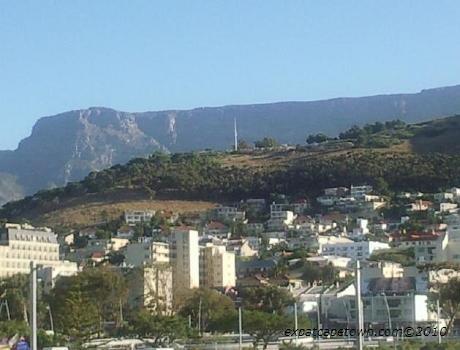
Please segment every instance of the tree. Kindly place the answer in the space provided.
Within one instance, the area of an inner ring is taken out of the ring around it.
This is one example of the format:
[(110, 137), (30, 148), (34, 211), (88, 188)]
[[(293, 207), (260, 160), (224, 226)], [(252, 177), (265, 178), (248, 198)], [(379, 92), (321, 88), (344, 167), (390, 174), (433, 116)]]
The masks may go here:
[(238, 141), (238, 150), (246, 150), (251, 149), (253, 148), (251, 144), (246, 141), (242, 139)]
[(247, 288), (242, 290), (242, 296), (245, 309), (262, 311), (264, 312), (281, 314), (286, 307), (290, 306), (294, 303), (294, 299), (288, 291), (274, 286), (270, 286), (268, 287), (263, 287)]
[(21, 336), (27, 336), (29, 333), (29, 327), (25, 321), (11, 320), (13, 321), (4, 321), (0, 322), (0, 339), (3, 338), (10, 338), (16, 335)]
[(329, 140), (329, 137), (326, 135), (322, 133), (317, 133), (319, 134), (311, 134), (307, 137), (306, 141), (308, 144), (321, 143)]
[[(199, 328), (204, 331), (219, 332), (232, 331), (237, 323), (236, 311), (233, 301), (228, 297), (222, 294), (217, 291), (205, 288), (200, 288), (191, 291), (189, 295), (185, 296), (184, 304), (180, 307), (179, 314), (186, 318), (190, 316), (195, 322), (198, 329), (198, 320), (201, 319), (201, 324)], [(199, 316), (200, 310), (201, 312), (201, 316)]]
[(338, 274), (338, 270), (330, 263), (320, 268), (318, 264), (307, 261), (304, 263), (303, 270), (302, 279), (310, 283), (319, 282), (328, 283), (332, 283), (337, 278)]
[(288, 318), (279, 313), (269, 313), (255, 310), (253, 311), (244, 311), (243, 315), (244, 331), (250, 334), (254, 338), (253, 345), (255, 350), (261, 341), (263, 345), (263, 349), (267, 348), (269, 342), (277, 339), (277, 335), (281, 334), (282, 330), (286, 329), (287, 325), (290, 324)]
[(55, 315), (55, 326), (62, 333), (76, 339), (87, 339), (91, 336), (101, 332), (101, 326), (104, 321), (120, 321), (120, 308), (126, 300), (127, 294), (127, 289), (125, 281), (121, 274), (105, 267), (98, 268), (89, 268), (76, 275), (68, 277), (63, 277), (58, 280), (51, 294), (51, 306)]
[(267, 137), (262, 138), (264, 139), (255, 142), (255, 147), (258, 148), (274, 148), (279, 146), (279, 144), (277, 140), (273, 138)]
[(184, 319), (176, 316), (170, 316), (154, 315), (144, 309), (136, 313), (130, 324), (132, 334), (139, 337), (153, 339), (153, 344), (155, 347), (168, 345), (175, 341), (176, 339), (187, 335), (187, 325)]
[(23, 274), (19, 274), (0, 280), (0, 298), (8, 300), (8, 302), (11, 318), (15, 320), (22, 320), (27, 322), (27, 318), (28, 296), (29, 285), (28, 276)]
[(439, 291), (439, 296), (440, 304), (441, 308), (448, 317), (448, 322), (447, 327), (449, 334), (451, 330), (458, 313), (460, 310), (460, 278), (452, 278), (446, 283), (440, 286)]

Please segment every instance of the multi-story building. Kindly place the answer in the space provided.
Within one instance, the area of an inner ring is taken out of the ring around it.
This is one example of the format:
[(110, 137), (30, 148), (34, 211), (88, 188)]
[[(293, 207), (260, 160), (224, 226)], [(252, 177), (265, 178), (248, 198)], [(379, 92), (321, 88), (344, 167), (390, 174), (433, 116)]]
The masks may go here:
[(226, 251), (226, 247), (222, 245), (214, 245), (209, 242), (206, 246), (200, 247), (200, 286), (204, 286), (210, 288), (222, 288), (233, 287), (236, 285), (235, 258), (235, 253)]
[(336, 243), (328, 244), (324, 244), (321, 248), (321, 255), (333, 255), (347, 257), (353, 260), (364, 260), (368, 259), (373, 252), (377, 250), (385, 249), (389, 249), (391, 247), (386, 243), (374, 241), (358, 241), (360, 242)]
[(129, 244), (126, 248), (125, 255), (126, 259), (125, 261), (128, 266), (142, 266), (146, 264), (159, 263), (170, 263), (170, 251), (168, 243), (154, 241), (148, 238), (141, 238), (137, 242)]
[(173, 269), (173, 285), (175, 291), (183, 291), (185, 290), (199, 287), (199, 242), (198, 231), (185, 228), (177, 228), (171, 233), (170, 248), (170, 256)]
[(449, 236), (448, 232), (444, 232), (428, 232), (412, 233), (400, 236), (397, 242), (398, 247), (405, 248), (414, 248), (415, 258), (417, 263), (438, 262), (446, 261), (447, 248), (449, 241)]
[(128, 225), (134, 225), (145, 222), (149, 222), (155, 214), (155, 211), (126, 211), (124, 215), (125, 221)]
[(245, 221), (246, 215), (245, 211), (240, 211), (237, 207), (231, 206), (220, 206), (216, 208), (215, 207), (214, 211), (217, 218), (228, 221)]
[(372, 186), (369, 185), (355, 186), (352, 185), (350, 188), (350, 196), (357, 199), (364, 199), (367, 194), (371, 193), (373, 189)]
[(278, 211), (272, 210), (270, 216), (270, 218), (267, 223), (267, 226), (269, 230), (280, 230), (284, 229), (292, 225), (296, 217), (296, 216), (292, 211), (286, 210), (280, 210)]
[(58, 275), (68, 275), (78, 272), (77, 264), (60, 260), (59, 249), (59, 244), (55, 235), (50, 229), (37, 229), (30, 226), (26, 226), (7, 224), (0, 234), (0, 278), (24, 273), (26, 274), (30, 272), (30, 262), (33, 261), (42, 268), (52, 268), (55, 272), (52, 277), (56, 278)]
[(147, 264), (130, 270), (128, 274), (129, 287), (128, 300), (133, 307), (145, 307), (153, 311), (158, 314), (169, 315), (172, 313), (173, 305), (173, 274), (171, 264), (156, 262), (158, 263)]

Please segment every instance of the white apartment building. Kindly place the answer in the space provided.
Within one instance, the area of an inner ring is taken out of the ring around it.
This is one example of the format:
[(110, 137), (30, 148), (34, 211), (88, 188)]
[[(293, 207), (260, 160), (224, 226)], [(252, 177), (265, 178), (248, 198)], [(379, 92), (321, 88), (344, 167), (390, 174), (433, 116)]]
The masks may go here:
[(126, 211), (124, 215), (125, 221), (128, 225), (134, 225), (145, 222), (149, 222), (155, 214), (155, 211)]
[(177, 228), (171, 233), (170, 250), (170, 256), (173, 269), (173, 280), (174, 290), (177, 291), (195, 288), (199, 288), (199, 242), (198, 231), (185, 228)]
[(126, 248), (125, 253), (125, 261), (128, 266), (142, 266), (146, 264), (161, 263), (170, 263), (170, 253), (169, 244), (161, 242), (156, 242), (151, 239), (145, 238), (141, 238), (137, 242), (129, 244)]
[(227, 206), (220, 206), (214, 209), (214, 210), (217, 217), (224, 220), (237, 221), (244, 221), (245, 219), (245, 211), (240, 211), (237, 207)]
[(44, 268), (52, 268), (55, 272), (50, 274), (55, 278), (59, 275), (68, 275), (78, 272), (77, 264), (67, 261), (61, 261), (59, 254), (59, 246), (56, 235), (50, 229), (36, 229), (30, 226), (26, 226), (7, 224), (4, 230), (0, 234), (0, 278), (11, 276), (15, 274), (26, 274), (30, 272), (30, 262), (33, 261), (38, 265)]
[(375, 241), (361, 241), (359, 242), (338, 243), (326, 244), (322, 245), (321, 250), (321, 255), (333, 255), (351, 258), (353, 260), (366, 260), (371, 256), (374, 251), (384, 249), (388, 249), (390, 248), (389, 244)]
[(286, 228), (293, 225), (294, 219), (295, 221), (296, 216), (292, 211), (286, 210), (282, 210), (278, 211), (271, 211), (270, 218), (267, 223), (268, 229), (273, 230), (285, 229)]
[(200, 247), (200, 286), (204, 286), (210, 288), (221, 288), (234, 287), (236, 284), (235, 257), (235, 253), (226, 251), (226, 247), (222, 245), (214, 245), (209, 242), (206, 246)]
[(155, 263), (151, 264), (146, 264), (138, 268), (132, 269), (128, 275), (129, 287), (128, 300), (131, 305), (135, 307), (145, 307), (152, 311), (162, 315), (168, 315), (172, 314), (173, 306), (173, 276), (172, 267), (167, 263)]
[(350, 196), (357, 199), (364, 199), (365, 197), (365, 195), (369, 194), (373, 190), (372, 186), (369, 185), (355, 186), (352, 185), (350, 188)]

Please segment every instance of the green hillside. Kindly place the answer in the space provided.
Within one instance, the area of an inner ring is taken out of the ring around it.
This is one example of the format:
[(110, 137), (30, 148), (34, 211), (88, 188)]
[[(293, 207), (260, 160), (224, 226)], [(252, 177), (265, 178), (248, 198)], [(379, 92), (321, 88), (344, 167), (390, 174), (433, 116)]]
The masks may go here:
[[(282, 193), (294, 196), (310, 196), (318, 194), (322, 188), (333, 186), (347, 186), (351, 184), (368, 183), (386, 190), (409, 190), (434, 191), (451, 186), (460, 186), (460, 155), (452, 137), (460, 131), (460, 117), (453, 117), (422, 124), (408, 125), (396, 123), (382, 126), (374, 124), (360, 128), (353, 128), (341, 134), (341, 138), (356, 146), (349, 148), (330, 148), (327, 144), (340, 145), (340, 140), (328, 141), (324, 144), (290, 149), (247, 151), (240, 153), (183, 153), (171, 155), (156, 153), (147, 158), (134, 159), (125, 165), (118, 165), (102, 171), (91, 173), (81, 182), (70, 183), (65, 187), (39, 192), (22, 200), (6, 204), (0, 212), (0, 218), (9, 219), (29, 218), (36, 219), (49, 213), (96, 201), (101, 202), (122, 202), (134, 192), (139, 199), (202, 201), (216, 203), (252, 197), (267, 197), (272, 193)], [(439, 152), (427, 152), (431, 149)]]

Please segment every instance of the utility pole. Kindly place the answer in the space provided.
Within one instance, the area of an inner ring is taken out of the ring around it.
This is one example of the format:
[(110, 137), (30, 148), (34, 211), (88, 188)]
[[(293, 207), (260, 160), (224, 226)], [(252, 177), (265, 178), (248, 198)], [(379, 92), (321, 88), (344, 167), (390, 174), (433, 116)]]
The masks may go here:
[(202, 299), (201, 296), (199, 302), (198, 319), (198, 332), (200, 336), (201, 334), (201, 321), (202, 305)]
[(438, 344), (441, 344), (440, 324), (440, 302), (438, 297), (436, 304), (437, 306), (437, 332), (438, 330), (437, 338)]
[(387, 311), (388, 319), (388, 324), (389, 328), (391, 331), (391, 335), (393, 338), (393, 340), (394, 350), (396, 350), (396, 340), (393, 334), (393, 330), (392, 326), (391, 315), (389, 305), (386, 294), (383, 292), (382, 294), (384, 299)]
[(242, 348), (243, 338), (242, 340), (243, 335), (242, 326), (242, 308), (240, 304), (238, 309), (239, 317), (239, 349), (241, 350)]
[[(297, 308), (297, 304), (295, 301), (294, 306), (294, 310), (295, 326), (295, 331), (299, 330), (298, 329), (298, 319)], [(298, 339), (299, 335), (298, 336), (298, 332), (296, 332), (296, 339)]]
[(37, 268), (35, 262), (31, 260), (30, 265), (30, 318), (31, 336), (30, 340), (31, 350), (38, 350), (37, 343)]
[(356, 333), (357, 341), (357, 350), (363, 350), (363, 327), (364, 329), (363, 320), (363, 311), (362, 306), (363, 308), (361, 297), (361, 271), (360, 262), (358, 259), (356, 262), (355, 277), (356, 299), (356, 309), (357, 307), (356, 321), (357, 335)]

